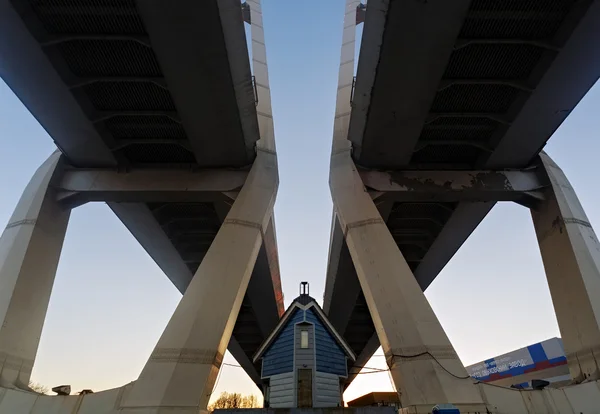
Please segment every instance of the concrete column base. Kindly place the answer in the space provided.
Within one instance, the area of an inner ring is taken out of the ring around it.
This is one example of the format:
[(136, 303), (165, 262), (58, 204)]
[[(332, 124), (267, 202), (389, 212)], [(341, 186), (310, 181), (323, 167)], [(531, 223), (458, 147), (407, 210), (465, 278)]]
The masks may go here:
[[(479, 383), (476, 387), (485, 401), (485, 407), (481, 410), (477, 406), (456, 404), (462, 414), (509, 414), (564, 414), (597, 413), (600, 406), (600, 383), (595, 381), (557, 389), (549, 388), (540, 391), (511, 389)], [(186, 407), (138, 407), (122, 408), (120, 403), (133, 384), (129, 384), (123, 387), (85, 395), (53, 396), (41, 395), (31, 392), (0, 388), (0, 414), (17, 414), (21, 413), (36, 414), (88, 414), (92, 413), (105, 414), (154, 414), (207, 413), (195, 407), (189, 412)], [(316, 408), (296, 409), (243, 409), (246, 413), (265, 414), (285, 413), (290, 414), (389, 414), (398, 413), (403, 414), (426, 413), (430, 414), (432, 406), (410, 406), (397, 410), (393, 407)], [(216, 410), (216, 414), (225, 414), (237, 412), (242, 410)]]
[(600, 267), (600, 243), (571, 185), (563, 172), (546, 153), (540, 153), (540, 159), (552, 184), (546, 191), (546, 202), (531, 212), (556, 315), (560, 330), (571, 375), (575, 382), (600, 379)]
[(8, 224), (4, 230), (0, 239), (0, 383), (3, 387), (27, 389), (38, 347), (70, 214), (57, 203), (50, 185), (53, 179), (58, 173), (61, 155), (57, 151), (45, 161), (36, 172), (23, 193)]
[[(487, 408), (485, 404), (465, 404), (453, 403), (454, 406), (459, 409), (461, 414), (488, 414)], [(432, 408), (436, 405), (426, 404), (419, 405), (413, 405), (399, 409), (398, 414), (431, 414)]]
[(117, 413), (122, 414), (208, 414), (209, 411), (205, 410), (199, 410), (198, 407), (142, 407), (138, 408), (128, 408), (117, 411)]

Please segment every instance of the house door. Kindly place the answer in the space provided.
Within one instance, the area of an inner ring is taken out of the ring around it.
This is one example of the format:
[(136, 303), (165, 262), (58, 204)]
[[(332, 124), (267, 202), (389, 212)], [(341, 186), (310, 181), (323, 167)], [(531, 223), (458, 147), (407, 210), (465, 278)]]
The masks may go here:
[(298, 369), (298, 374), (297, 403), (297, 408), (307, 408), (313, 406), (312, 393), (312, 369)]

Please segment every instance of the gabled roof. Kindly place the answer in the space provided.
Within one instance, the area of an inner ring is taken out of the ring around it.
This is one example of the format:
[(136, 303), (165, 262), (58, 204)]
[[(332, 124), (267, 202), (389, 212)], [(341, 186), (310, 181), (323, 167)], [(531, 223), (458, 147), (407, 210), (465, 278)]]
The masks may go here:
[(356, 357), (352, 350), (346, 342), (329, 321), (323, 310), (313, 298), (307, 295), (299, 295), (289, 307), (284, 314), (275, 328), (259, 348), (253, 358), (253, 362), (256, 363), (268, 349), (272, 343), (278, 336), (281, 331), (285, 326), (296, 309), (303, 310), (307, 310), (311, 308), (315, 310), (318, 317), (329, 332), (335, 339), (345, 352), (348, 358), (355, 362)]

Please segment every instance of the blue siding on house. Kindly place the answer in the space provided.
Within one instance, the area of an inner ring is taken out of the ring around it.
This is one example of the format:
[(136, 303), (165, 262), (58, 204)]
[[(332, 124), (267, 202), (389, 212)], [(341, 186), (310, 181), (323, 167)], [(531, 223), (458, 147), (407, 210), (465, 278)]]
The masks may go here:
[(264, 377), (293, 371), (294, 336), (294, 328), (296, 323), (302, 322), (304, 318), (303, 311), (296, 309), (286, 324), (280, 332), (279, 335), (273, 342), (263, 356), (262, 365), (262, 376)]
[(317, 371), (325, 373), (336, 374), (342, 376), (347, 376), (346, 354), (338, 343), (323, 324), (311, 307), (306, 312), (306, 321), (314, 324), (315, 328), (316, 357)]

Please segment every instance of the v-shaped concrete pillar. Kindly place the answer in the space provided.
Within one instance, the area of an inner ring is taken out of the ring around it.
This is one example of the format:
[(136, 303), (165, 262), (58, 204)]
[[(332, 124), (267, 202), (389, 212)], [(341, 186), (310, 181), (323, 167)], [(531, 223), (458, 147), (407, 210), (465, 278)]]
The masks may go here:
[(334, 206), (366, 300), (395, 385), (400, 394), (403, 407), (410, 407), (412, 413), (430, 413), (433, 406), (440, 403), (453, 403), (464, 412), (486, 412), (479, 391), (466, 371), (377, 209), (366, 190), (351, 158), (349, 141), (335, 141), (331, 163), (330, 184)]
[(263, 235), (271, 217), (278, 184), (276, 156), (272, 152), (259, 149), (257, 157), (246, 181), (224, 222), (186, 291), (137, 381), (121, 405), (124, 413), (195, 413), (206, 409), (226, 349), (263, 239)]
[(59, 169), (61, 153), (55, 152), (38, 169), (26, 188), (0, 239), (0, 385), (10, 388), (14, 387), (27, 389), (45, 318), (70, 214), (70, 210), (62, 208), (56, 201), (50, 186)]
[(532, 216), (551, 294), (572, 378), (577, 382), (589, 379), (600, 380), (600, 243), (571, 185), (563, 172), (546, 153), (541, 153), (540, 158), (549, 178), (551, 184), (546, 193), (547, 199), (538, 209), (532, 211)]

